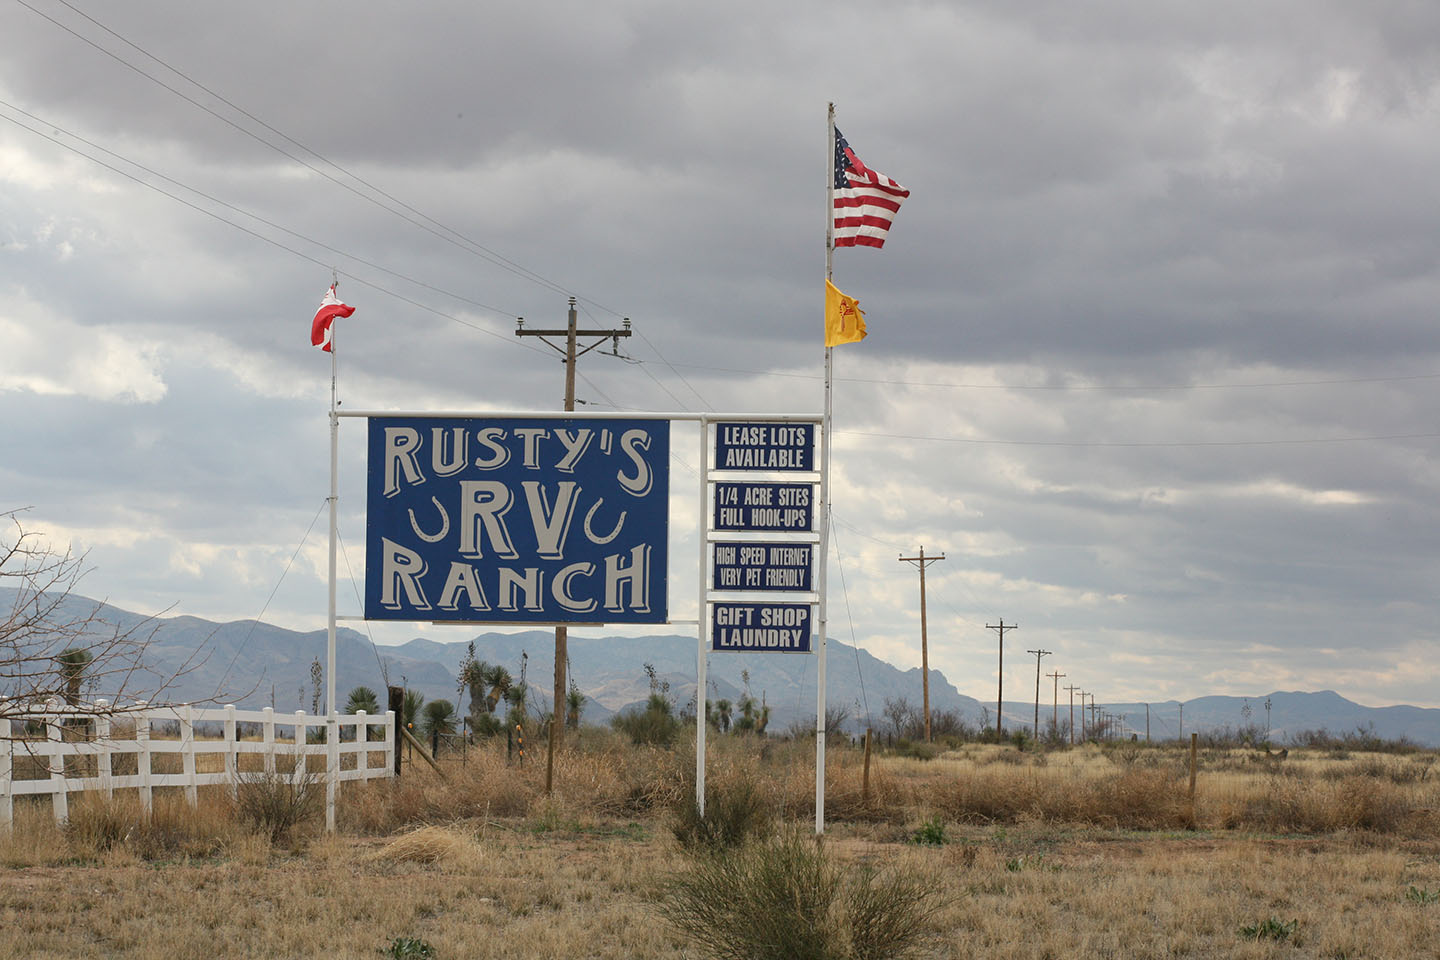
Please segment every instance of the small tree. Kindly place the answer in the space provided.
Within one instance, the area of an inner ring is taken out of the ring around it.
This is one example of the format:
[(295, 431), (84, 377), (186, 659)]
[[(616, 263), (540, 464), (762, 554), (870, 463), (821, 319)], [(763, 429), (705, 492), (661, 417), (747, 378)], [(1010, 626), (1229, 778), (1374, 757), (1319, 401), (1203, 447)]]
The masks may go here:
[(439, 699), (425, 704), (423, 710), (423, 729), (426, 736), (437, 734), (444, 736), (454, 734), (456, 727), (456, 714), (454, 706), (451, 702), (445, 699)]
[(413, 729), (420, 716), (421, 710), (425, 703), (425, 696), (417, 690), (406, 689), (402, 709), (402, 722), (407, 729)]
[(490, 688), (486, 696), (487, 712), (494, 713), (500, 702), (513, 683), (511, 675), (503, 666), (497, 664), (489, 666), (485, 673), (484, 682)]
[(573, 729), (579, 729), (585, 699), (584, 695), (572, 679), (566, 699), (566, 727)]
[(715, 703), (715, 713), (717, 725), (721, 733), (725, 733), (729, 731), (731, 725), (733, 705), (730, 700), (722, 698)]
[(356, 687), (350, 691), (347, 702), (343, 710), (344, 714), (353, 715), (363, 710), (368, 715), (374, 715), (380, 713), (377, 693), (372, 689), (364, 685)]
[(64, 698), (69, 705), (74, 706), (79, 705), (82, 679), (84, 672), (94, 659), (89, 650), (84, 648), (71, 648), (64, 651), (55, 658), (59, 667), (64, 687)]
[(323, 692), (323, 668), (318, 657), (312, 660), (310, 667), (310, 675), (312, 692), (311, 715), (319, 715), (321, 700)]
[(159, 624), (153, 617), (141, 617), (127, 624), (110, 620), (103, 604), (82, 598), (77, 591), (86, 572), (85, 555), (50, 547), (39, 534), (22, 526), (18, 511), (0, 511), (0, 586), (14, 591), (7, 608), (0, 607), (0, 719), (23, 720), (34, 713), (37, 705), (53, 701), (79, 705), (82, 683), (89, 680), (108, 701), (112, 711), (125, 699), (143, 699), (155, 706), (166, 702), (166, 693), (178, 679), (202, 664), (198, 650), (175, 668), (156, 673), (145, 660)]

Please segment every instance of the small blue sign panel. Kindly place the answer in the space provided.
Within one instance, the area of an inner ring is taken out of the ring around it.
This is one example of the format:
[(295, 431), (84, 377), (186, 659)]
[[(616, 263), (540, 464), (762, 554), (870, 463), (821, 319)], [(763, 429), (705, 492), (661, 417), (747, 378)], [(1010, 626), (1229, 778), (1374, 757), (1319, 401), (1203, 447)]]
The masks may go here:
[(814, 470), (814, 423), (731, 423), (721, 422), (716, 425), (715, 470), (753, 470), (807, 472)]
[(737, 482), (720, 481), (715, 483), (713, 530), (721, 531), (792, 532), (809, 532), (813, 527), (813, 484), (805, 483)]
[(746, 543), (722, 542), (713, 545), (712, 590), (810, 592), (812, 588), (812, 545), (807, 543)]
[(644, 419), (374, 417), (369, 420), (365, 613), (366, 619), (510, 623), (664, 623), (667, 619), (667, 571), (669, 421)]
[(712, 605), (712, 651), (799, 653), (808, 653), (811, 648), (811, 606), (803, 603), (766, 603), (716, 602)]

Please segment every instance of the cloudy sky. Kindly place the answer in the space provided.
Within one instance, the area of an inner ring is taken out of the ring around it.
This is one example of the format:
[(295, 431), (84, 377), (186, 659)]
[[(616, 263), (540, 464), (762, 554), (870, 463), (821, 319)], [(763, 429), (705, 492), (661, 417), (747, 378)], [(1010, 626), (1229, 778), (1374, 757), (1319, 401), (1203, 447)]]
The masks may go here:
[[(1006, 697), (1034, 690), (1023, 650), (1054, 650), (1046, 665), (1107, 702), (1331, 688), (1366, 703), (1440, 705), (1432, 656), (1440, 631), (1437, 389), (1440, 385), (1440, 187), (1440, 7), (1409, 2), (1156, 2), (666, 3), (192, 4), (14, 0), (0, 13), (0, 509), (25, 508), (24, 526), (90, 553), (85, 592), (131, 609), (324, 626), (329, 361), (307, 343), (309, 319), (332, 274), (357, 312), (341, 329), (340, 395), (351, 409), (558, 409), (564, 373), (553, 352), (513, 336), (516, 320), (562, 326), (568, 295), (580, 296), (582, 326), (635, 325), (621, 360), (594, 352), (580, 362), (584, 409), (820, 412), (827, 101), (859, 156), (912, 191), (883, 250), (838, 250), (835, 281), (869, 312), (869, 339), (836, 350), (832, 634), (903, 666), (919, 665), (918, 578), (900, 554), (945, 552), (928, 576), (931, 659), (966, 694), (994, 695), (996, 621), (1020, 624), (1007, 638)], [(672, 616), (694, 616), (694, 435), (675, 427)], [(347, 574), (362, 575), (364, 455), (359, 421), (342, 429), (342, 614), (359, 612)], [(377, 641), (462, 638), (466, 630), (377, 624)]]

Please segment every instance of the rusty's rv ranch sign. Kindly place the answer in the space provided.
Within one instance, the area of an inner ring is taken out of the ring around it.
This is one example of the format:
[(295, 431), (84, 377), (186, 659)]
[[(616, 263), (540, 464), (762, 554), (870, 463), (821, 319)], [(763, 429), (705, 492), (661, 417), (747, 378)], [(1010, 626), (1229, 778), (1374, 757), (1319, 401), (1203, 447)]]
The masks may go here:
[(430, 419), (376, 416), (369, 421), (366, 619), (494, 623), (667, 623), (666, 579), (669, 491), (669, 422), (665, 420), (578, 420), (554, 417)]

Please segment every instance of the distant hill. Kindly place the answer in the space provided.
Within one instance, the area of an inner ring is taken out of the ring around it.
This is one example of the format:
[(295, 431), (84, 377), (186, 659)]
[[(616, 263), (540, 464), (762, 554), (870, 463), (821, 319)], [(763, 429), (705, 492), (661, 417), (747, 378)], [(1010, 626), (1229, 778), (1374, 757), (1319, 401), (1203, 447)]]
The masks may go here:
[[(272, 705), (284, 712), (311, 709), (310, 666), (314, 659), (325, 660), (326, 631), (298, 632), (249, 620), (218, 623), (191, 616), (158, 618), (146, 661), (153, 675), (167, 676), (189, 660), (193, 665), (165, 696), (172, 701), (211, 699), (252, 708)], [(504, 665), (518, 679), (523, 672), (530, 685), (533, 709), (549, 711), (553, 674), (553, 630), (508, 634), (487, 633), (447, 642), (416, 638), (402, 645), (373, 647), (365, 635), (345, 627), (337, 629), (337, 697), (342, 703), (351, 688), (364, 684), (383, 694), (386, 681), (419, 690), (429, 699), (445, 698), (457, 703), (457, 671), (472, 638), (477, 658)], [(1206, 696), (1183, 703), (1183, 732), (1255, 726), (1279, 742), (1298, 732), (1322, 728), (1337, 734), (1364, 729), (1389, 740), (1403, 736), (1427, 746), (1440, 746), (1440, 709), (1406, 706), (1366, 707), (1333, 692), (1275, 692), (1255, 697)], [(679, 706), (695, 697), (696, 636), (592, 637), (570, 631), (570, 675), (586, 695), (585, 720), (602, 723), (627, 706), (642, 703), (650, 693), (643, 665), (651, 663)], [(815, 655), (725, 654), (709, 656), (710, 699), (739, 699), (748, 673), (751, 693), (772, 707), (771, 732), (815, 727)], [(883, 733), (885, 701), (904, 698), (917, 707), (921, 701), (920, 669), (903, 670), (833, 638), (827, 645), (827, 704), (848, 711), (847, 731), (864, 729), (867, 704), (871, 723)], [(994, 705), (960, 693), (938, 670), (930, 671), (931, 710), (954, 710), (971, 726), (993, 718)], [(1182, 703), (1170, 701), (1149, 704), (1150, 734), (1157, 740), (1181, 733)], [(1105, 703), (1101, 708), (1120, 718), (1125, 730), (1145, 736), (1145, 703)], [(1006, 729), (1028, 728), (1034, 720), (1034, 702), (1004, 702)], [(143, 622), (142, 616), (108, 605), (102, 612), (110, 622), (128, 626)], [(0, 602), (7, 610), (16, 592), (0, 587)], [(1041, 726), (1049, 723), (1050, 705), (1041, 703)], [(1061, 702), (1060, 723), (1068, 721), (1068, 703)], [(95, 602), (76, 597), (75, 608)], [(94, 696), (109, 696), (111, 691), (95, 689)]]

